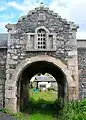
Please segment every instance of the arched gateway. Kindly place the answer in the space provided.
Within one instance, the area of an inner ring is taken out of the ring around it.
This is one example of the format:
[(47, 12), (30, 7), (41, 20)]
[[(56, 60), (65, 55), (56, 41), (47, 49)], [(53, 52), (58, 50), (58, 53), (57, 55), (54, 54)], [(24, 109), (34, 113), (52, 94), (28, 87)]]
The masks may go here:
[[(44, 55), (40, 55), (42, 56), (30, 57), (32, 58), (27, 58), (20, 63), (16, 68), (12, 76), (12, 81), (8, 80), (6, 81), (6, 85), (4, 85), (10, 89), (7, 90), (6, 88), (5, 95), (5, 107), (15, 112), (19, 111), (20, 106), (21, 104), (21, 100), (24, 99), (25, 93), (27, 96), (28, 86), (28, 80), (30, 80), (32, 76), (39, 72), (43, 73), (43, 74), (47, 72), (54, 76), (58, 84), (58, 98), (61, 99), (61, 98), (64, 99), (77, 99), (78, 95), (79, 94), (71, 93), (73, 88), (76, 87), (73, 83), (73, 80), (69, 73), (67, 69), (67, 66), (64, 64), (58, 59), (56, 59), (52, 57)], [(25, 90), (27, 91), (22, 90), (23, 88), (21, 90), (21, 80), (25, 86)], [(21, 97), (21, 93), (22, 91), (22, 95)], [(24, 95), (23, 97), (23, 93), (24, 91)], [(10, 97), (10, 99), (7, 98)], [(9, 96), (8, 94), (9, 92)], [(25, 106), (25, 103), (24, 104)]]
[(78, 80), (78, 72), (77, 53), (77, 49), (76, 32), (78, 27), (72, 22), (67, 21), (63, 19), (57, 14), (47, 8), (48, 7), (41, 6), (37, 8), (36, 8), (28, 13), (27, 16), (24, 16), (18, 20), (17, 24), (10, 24), (6, 25), (6, 29), (7, 28), (9, 33), (8, 38), (7, 56), (6, 61), (6, 71), (5, 92), (5, 98), (4, 102), (5, 104), (5, 108), (6, 108), (14, 112), (20, 111), (19, 110), (25, 95), (26, 98), (27, 96), (27, 92), (28, 84), (27, 84), (31, 77), (35, 75), (37, 73), (49, 73), (53, 76), (54, 76), (58, 84), (59, 91), (58, 94), (59, 99), (77, 99), (79, 98), (78, 93), (79, 95), (78, 87), (79, 89)]

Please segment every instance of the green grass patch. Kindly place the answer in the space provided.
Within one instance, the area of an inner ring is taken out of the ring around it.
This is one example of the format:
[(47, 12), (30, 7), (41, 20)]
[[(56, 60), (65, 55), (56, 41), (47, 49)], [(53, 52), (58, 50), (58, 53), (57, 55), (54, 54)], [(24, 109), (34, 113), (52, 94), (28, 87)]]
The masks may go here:
[[(31, 90), (30, 93), (29, 103), (27, 107), (28, 108), (24, 108), (23, 107), (22, 112), (20, 112), (15, 114), (9, 113), (17, 118), (17, 120), (86, 120), (86, 99), (74, 101), (69, 101), (65, 102), (63, 107), (62, 108), (59, 106), (56, 98), (57, 98), (55, 94), (52, 94), (52, 91), (44, 92), (45, 91), (41, 92), (33, 92), (33, 90)], [(10, 113), (9, 112), (5, 109), (2, 109), (2, 112)]]
[(42, 99), (49, 102), (50, 100), (52, 102), (56, 100), (57, 98), (57, 93), (56, 92), (52, 90), (48, 91), (36, 92), (32, 91), (34, 90), (32, 89), (29, 91), (30, 97), (29, 99), (34, 99), (32, 100), (39, 101), (37, 100)]

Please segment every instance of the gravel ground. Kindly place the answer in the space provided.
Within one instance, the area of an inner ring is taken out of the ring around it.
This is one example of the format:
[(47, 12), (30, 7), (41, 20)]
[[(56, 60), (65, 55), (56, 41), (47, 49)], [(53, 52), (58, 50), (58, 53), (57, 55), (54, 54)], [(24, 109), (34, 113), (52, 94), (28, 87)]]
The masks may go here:
[(16, 118), (9, 115), (5, 113), (1, 113), (0, 111), (0, 120), (18, 120)]

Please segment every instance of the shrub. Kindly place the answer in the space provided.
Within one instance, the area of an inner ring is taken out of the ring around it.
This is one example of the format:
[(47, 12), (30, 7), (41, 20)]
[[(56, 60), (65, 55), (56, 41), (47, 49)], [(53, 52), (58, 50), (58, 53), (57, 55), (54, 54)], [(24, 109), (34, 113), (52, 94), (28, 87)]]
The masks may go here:
[(84, 100), (77, 101), (65, 102), (64, 105), (63, 109), (60, 110), (58, 116), (58, 120), (86, 120), (86, 99), (82, 99)]

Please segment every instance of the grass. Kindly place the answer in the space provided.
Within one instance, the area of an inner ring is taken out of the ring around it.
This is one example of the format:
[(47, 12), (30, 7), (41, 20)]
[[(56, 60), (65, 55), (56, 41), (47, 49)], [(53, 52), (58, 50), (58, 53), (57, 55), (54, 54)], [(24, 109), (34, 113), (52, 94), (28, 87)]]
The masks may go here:
[(29, 110), (28, 108), (23, 110), (23, 112), (27, 113), (25, 112), (29, 111), (29, 116), (30, 114), (29, 119), (32, 120), (41, 120), (39, 119), (43, 120), (41, 119), (45, 120), (43, 119), (48, 120), (56, 120), (56, 117), (55, 116), (57, 115), (55, 111), (56, 107), (55, 105), (57, 104), (56, 99), (57, 101), (57, 96), (55, 92), (53, 94), (53, 91), (49, 91), (35, 92), (31, 89), (29, 94), (30, 94), (29, 102), (30, 100), (29, 104), (29, 108), (30, 108)]
[[(33, 92), (33, 90), (31, 90), (30, 92), (30, 96), (31, 95), (29, 100), (30, 100), (29, 104), (27, 108), (23, 108), (23, 111), (16, 114), (10, 114), (13, 115), (18, 119), (16, 120), (86, 120), (86, 99), (74, 101), (69, 101), (65, 102), (63, 107), (61, 109), (58, 105), (56, 99), (56, 95), (54, 94), (53, 93), (51, 98), (51, 93), (52, 93), (51, 91), (45, 92), (47, 93), (43, 92)], [(7, 110), (3, 110), (3, 112), (8, 112)], [(44, 107), (41, 105), (45, 105)], [(53, 99), (54, 97), (54, 101)]]
[(57, 99), (57, 95), (53, 90), (47, 91), (38, 92), (34, 92), (32, 88), (29, 93), (30, 93), (30, 99), (34, 98), (33, 99), (33, 100), (38, 101), (40, 99), (42, 99), (46, 101), (51, 101), (52, 102), (56, 100)]

